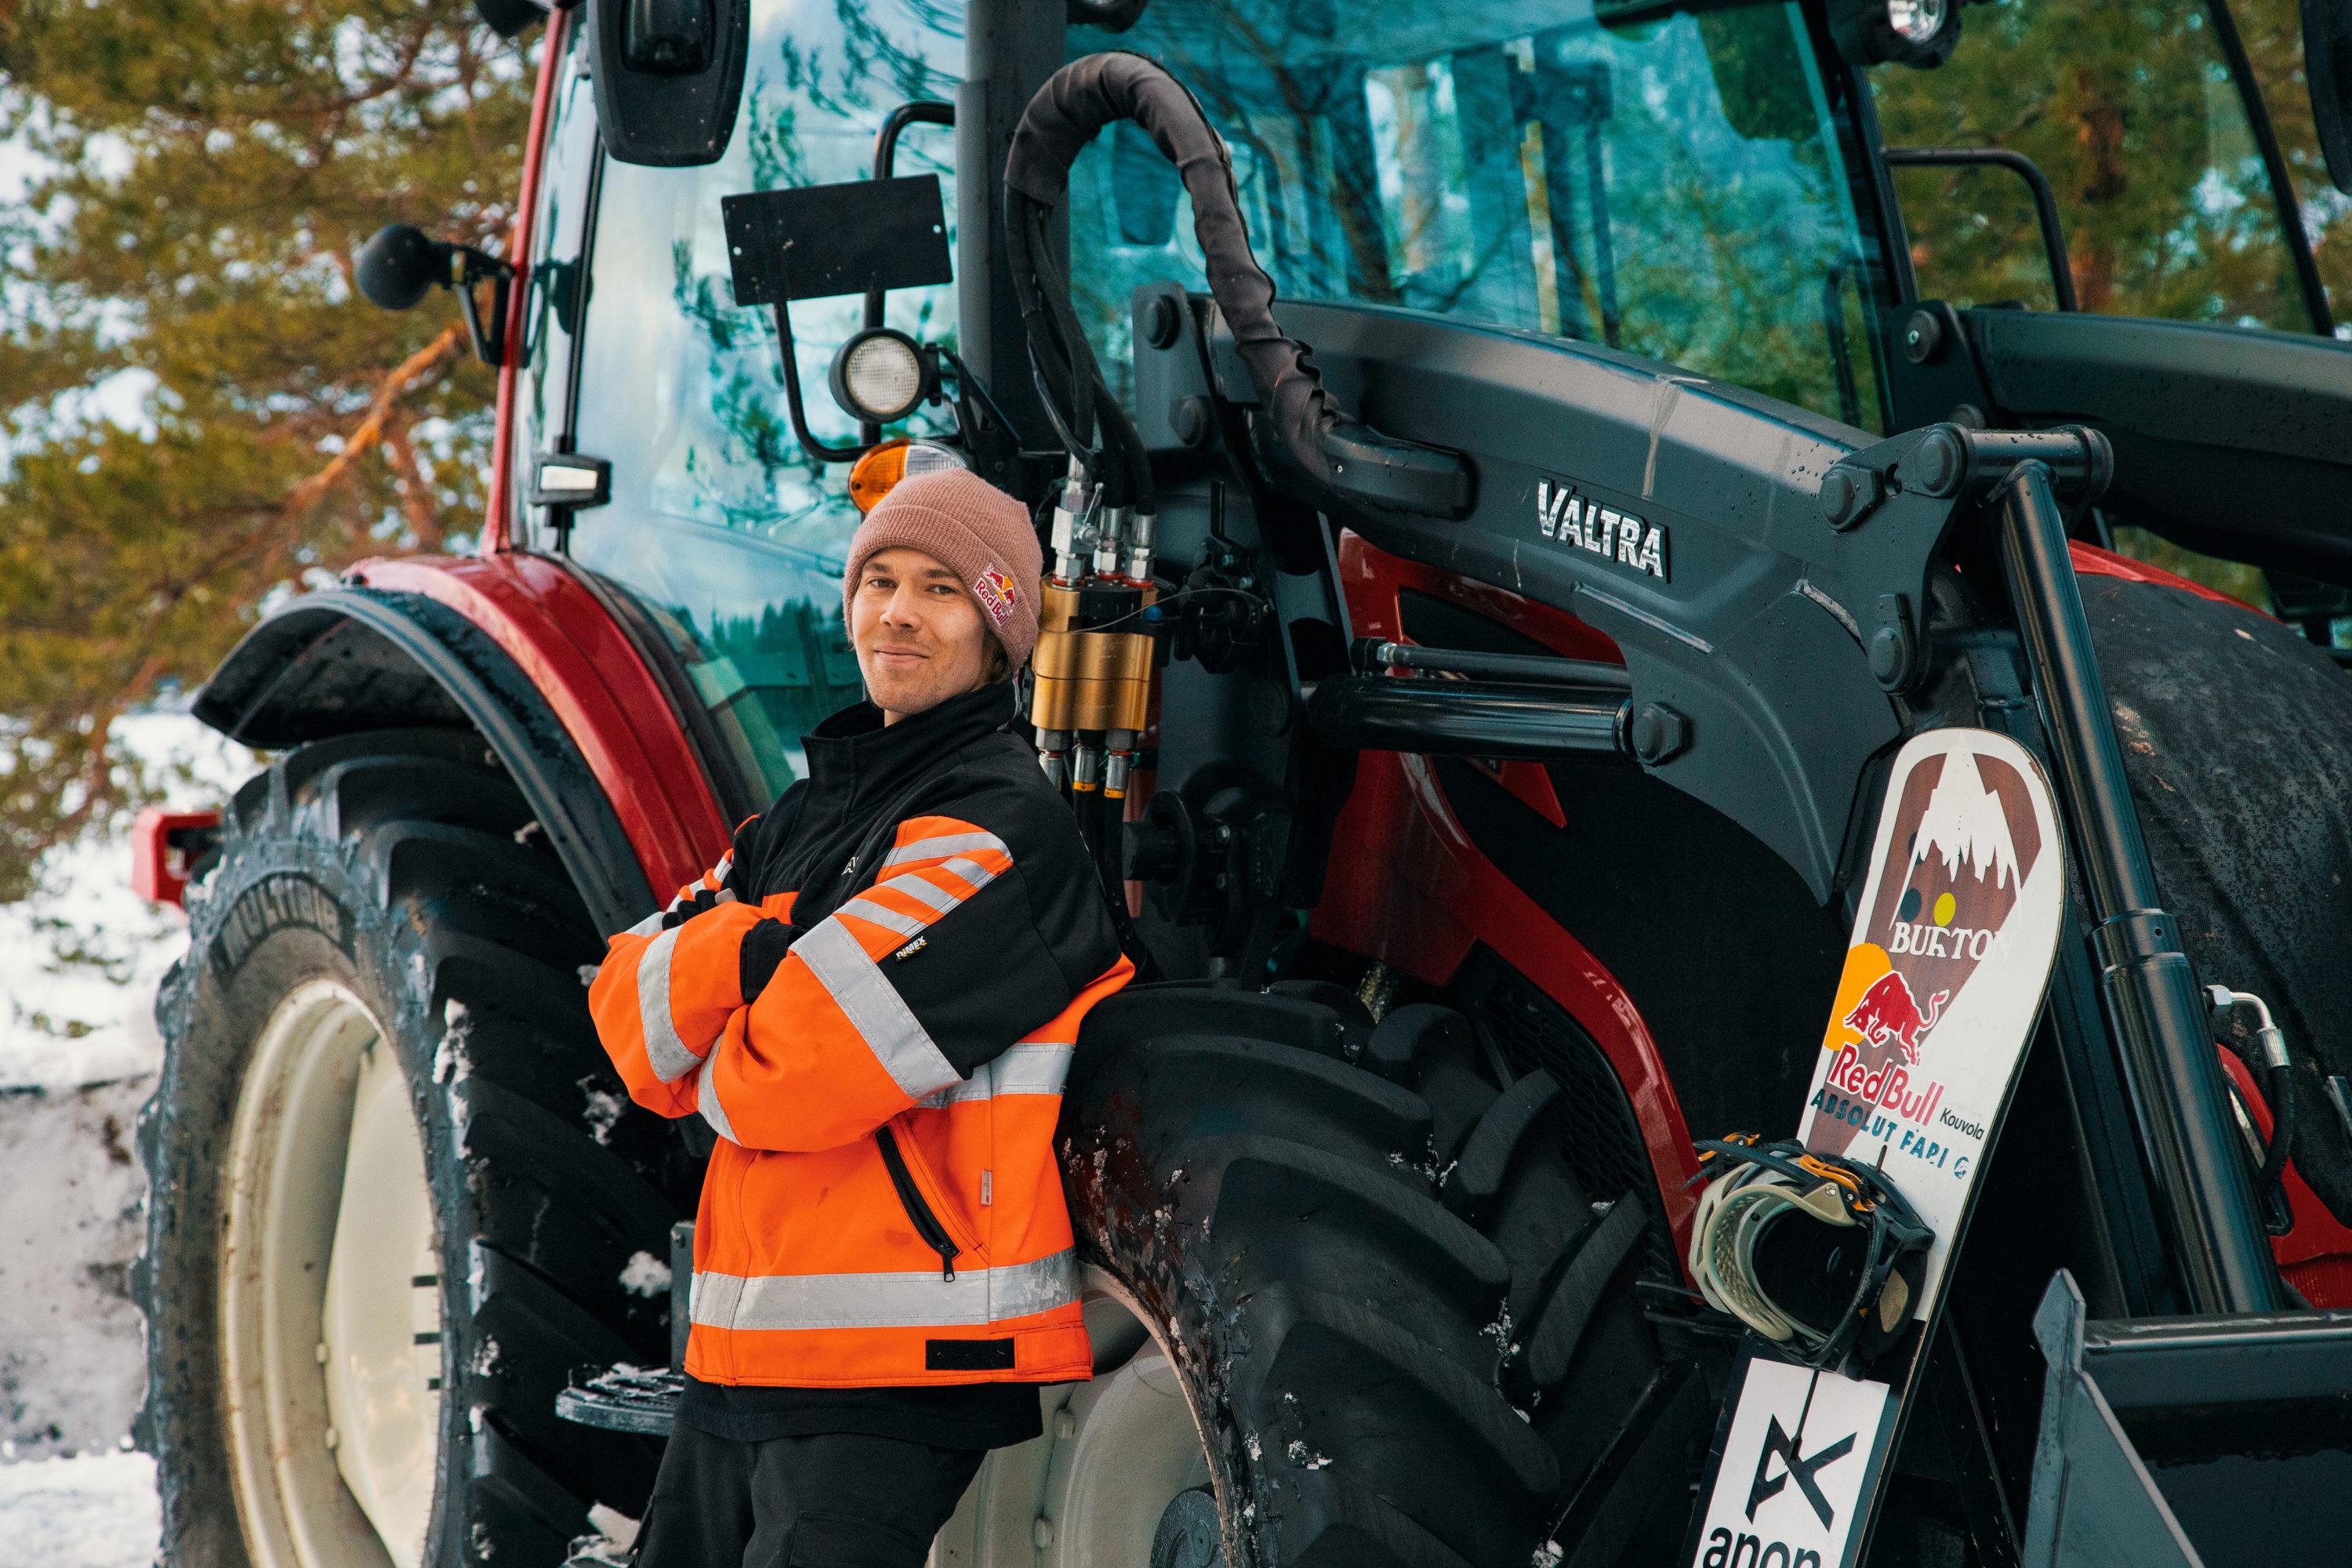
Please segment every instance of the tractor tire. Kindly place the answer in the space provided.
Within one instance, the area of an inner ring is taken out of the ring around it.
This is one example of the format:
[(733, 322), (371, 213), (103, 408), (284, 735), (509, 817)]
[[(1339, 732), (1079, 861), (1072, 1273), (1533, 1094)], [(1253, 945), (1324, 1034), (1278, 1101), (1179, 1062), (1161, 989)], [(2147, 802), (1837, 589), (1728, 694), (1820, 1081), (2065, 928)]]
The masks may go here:
[(558, 1425), (553, 1402), (575, 1367), (667, 1363), (667, 1237), (677, 1185), (694, 1179), (662, 1129), (620, 1115), (626, 1100), (593, 1040), (582, 975), (603, 944), (515, 786), (470, 733), (402, 730), (329, 739), (294, 751), (239, 790), (224, 819), (222, 845), (190, 886), (191, 948), (158, 999), (168, 1054), (138, 1136), (151, 1184), (146, 1243), (134, 1279), (148, 1319), (149, 1385), (139, 1434), (159, 1467), (164, 1563), (174, 1568), (498, 1567), (561, 1563), (595, 1504), (639, 1516), (660, 1452), (652, 1440)]
[(1168, 1504), (1152, 1568), (1493, 1568), (1666, 1561), (1677, 1552), (1714, 1408), (1694, 1364), (1664, 1357), (1633, 1291), (1655, 1199), (1643, 1192), (1589, 1194), (1570, 1167), (1562, 1089), (1541, 1069), (1501, 1086), (1464, 1016), (1426, 1003), (1395, 1009), (1376, 1026), (1313, 993), (1260, 994), (1189, 984), (1129, 987), (1088, 1015), (1066, 1107), (1066, 1170), (1082, 1258), (1150, 1331), (1181, 1386), (1208, 1481)]
[(2329, 1075), (2352, 1075), (2352, 677), (2294, 629), (2242, 606), (2155, 584), (2084, 575), (2082, 589), (2129, 778), (2162, 893), (2200, 982), (2261, 994), (2284, 1034), (2295, 1071), (2294, 1140), (2296, 1168), (2339, 1223), (2352, 1224), (2352, 1142), (2326, 1094)]

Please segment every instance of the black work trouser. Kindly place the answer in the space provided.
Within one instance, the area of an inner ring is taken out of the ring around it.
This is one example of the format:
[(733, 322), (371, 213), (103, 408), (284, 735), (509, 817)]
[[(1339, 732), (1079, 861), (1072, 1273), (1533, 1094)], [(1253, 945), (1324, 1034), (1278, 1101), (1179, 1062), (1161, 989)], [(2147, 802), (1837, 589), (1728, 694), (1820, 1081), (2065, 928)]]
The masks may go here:
[(861, 1434), (829, 1434), (738, 1442), (678, 1423), (672, 1431), (635, 1549), (635, 1568), (921, 1568), (930, 1544), (972, 1479), (985, 1453)]

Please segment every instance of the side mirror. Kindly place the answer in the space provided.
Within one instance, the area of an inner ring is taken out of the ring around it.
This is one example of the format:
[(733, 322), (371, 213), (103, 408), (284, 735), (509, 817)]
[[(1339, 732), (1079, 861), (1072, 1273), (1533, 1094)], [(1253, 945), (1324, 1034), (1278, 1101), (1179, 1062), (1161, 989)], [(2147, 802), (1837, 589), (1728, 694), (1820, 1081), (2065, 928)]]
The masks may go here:
[(356, 284), (364, 297), (380, 309), (395, 311), (409, 310), (420, 302), (434, 285), (447, 285), (452, 278), (451, 259), (457, 247), (434, 241), (414, 226), (397, 223), (382, 228), (359, 249), (354, 260)]
[(550, 0), (475, 0), (476, 16), (502, 38), (513, 38), (546, 17), (550, 8)]
[[(436, 286), (454, 288), (458, 293), (474, 353), (493, 368), (500, 364), (514, 268), (508, 263), (471, 247), (432, 239), (414, 226), (395, 223), (381, 229), (359, 249), (354, 258), (355, 281), (363, 297), (381, 309), (398, 311), (414, 308)], [(474, 286), (486, 279), (492, 283), (492, 304), (487, 326), (482, 318)]]
[(707, 165), (719, 160), (729, 142), (741, 94), (750, 45), (750, 0), (590, 0), (591, 57), (599, 124), (609, 156), (626, 163), (667, 167)]
[(2352, 0), (2302, 0), (2301, 9), (2307, 87), (2315, 129), (2331, 181), (2340, 192), (2352, 195)]

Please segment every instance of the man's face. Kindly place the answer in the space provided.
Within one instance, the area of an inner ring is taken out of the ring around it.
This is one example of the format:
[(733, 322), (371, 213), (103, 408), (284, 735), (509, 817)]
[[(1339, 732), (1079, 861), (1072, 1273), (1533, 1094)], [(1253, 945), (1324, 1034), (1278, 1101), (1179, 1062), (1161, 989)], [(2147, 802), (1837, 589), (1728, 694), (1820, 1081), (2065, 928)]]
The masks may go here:
[(988, 647), (992, 634), (970, 591), (949, 567), (926, 553), (905, 546), (877, 552), (865, 563), (851, 602), (850, 636), (870, 700), (883, 711), (886, 724), (925, 710), (985, 684)]

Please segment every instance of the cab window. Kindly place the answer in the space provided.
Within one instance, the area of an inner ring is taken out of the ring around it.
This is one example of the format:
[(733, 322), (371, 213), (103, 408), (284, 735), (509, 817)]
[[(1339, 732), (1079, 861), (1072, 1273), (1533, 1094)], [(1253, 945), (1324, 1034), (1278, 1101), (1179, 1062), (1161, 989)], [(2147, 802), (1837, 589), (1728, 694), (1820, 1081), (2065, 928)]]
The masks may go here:
[[(1231, 148), (1254, 244), (1282, 295), (1403, 307), (1617, 347), (1742, 385), (1868, 429), (1884, 426), (1870, 321), (1882, 306), (1876, 251), (1857, 221), (1853, 168), (1798, 5), (1756, 3), (1621, 26), (1597, 22), (1590, 0), (1465, 0), (1453, 4), (1344, 5), (1330, 0), (1156, 0), (1129, 34), (1072, 29), (1070, 53), (1124, 47), (1158, 57), (1192, 88)], [(1172, 172), (1133, 128), (1117, 127), (1085, 153), (1073, 175), (1073, 268), (1114, 365), (1127, 357), (1126, 302), (1136, 284), (1168, 277), (1202, 286), (1189, 207)]]
[[(628, 589), (661, 625), (760, 798), (772, 798), (801, 767), (799, 738), (820, 719), (863, 693), (841, 626), (843, 555), (860, 516), (847, 497), (845, 468), (817, 463), (797, 443), (786, 414), (772, 313), (735, 306), (719, 201), (728, 195), (868, 177), (883, 117), (908, 99), (951, 98), (961, 65), (961, 9), (927, 0), (878, 0), (856, 7), (822, 0), (764, 0), (757, 6), (740, 116), (723, 159), (704, 168), (662, 169), (604, 162), (590, 251), (575, 447), (612, 463), (611, 504), (578, 512), (568, 547), (574, 560)], [(862, 323), (862, 296), (794, 303), (792, 317), (809, 422), (820, 441), (852, 442), (856, 427), (826, 391), (826, 368), (835, 348)], [(952, 288), (894, 290), (887, 321), (926, 341), (952, 342)], [(951, 136), (919, 126), (899, 141), (899, 173), (938, 173), (952, 216)]]
[[(2076, 301), (2083, 311), (2307, 331), (2313, 329), (2249, 119), (2205, 6), (2127, 4), (2120, 0), (1999, 0), (1969, 7), (1958, 49), (1938, 70), (1879, 67), (1869, 77), (1885, 143), (1891, 148), (1999, 147), (2024, 154), (2046, 175), (2057, 198)], [(2008, 170), (1898, 167), (1893, 172), (1921, 295), (1964, 304), (2053, 308), (2055, 295), (2026, 183)]]

